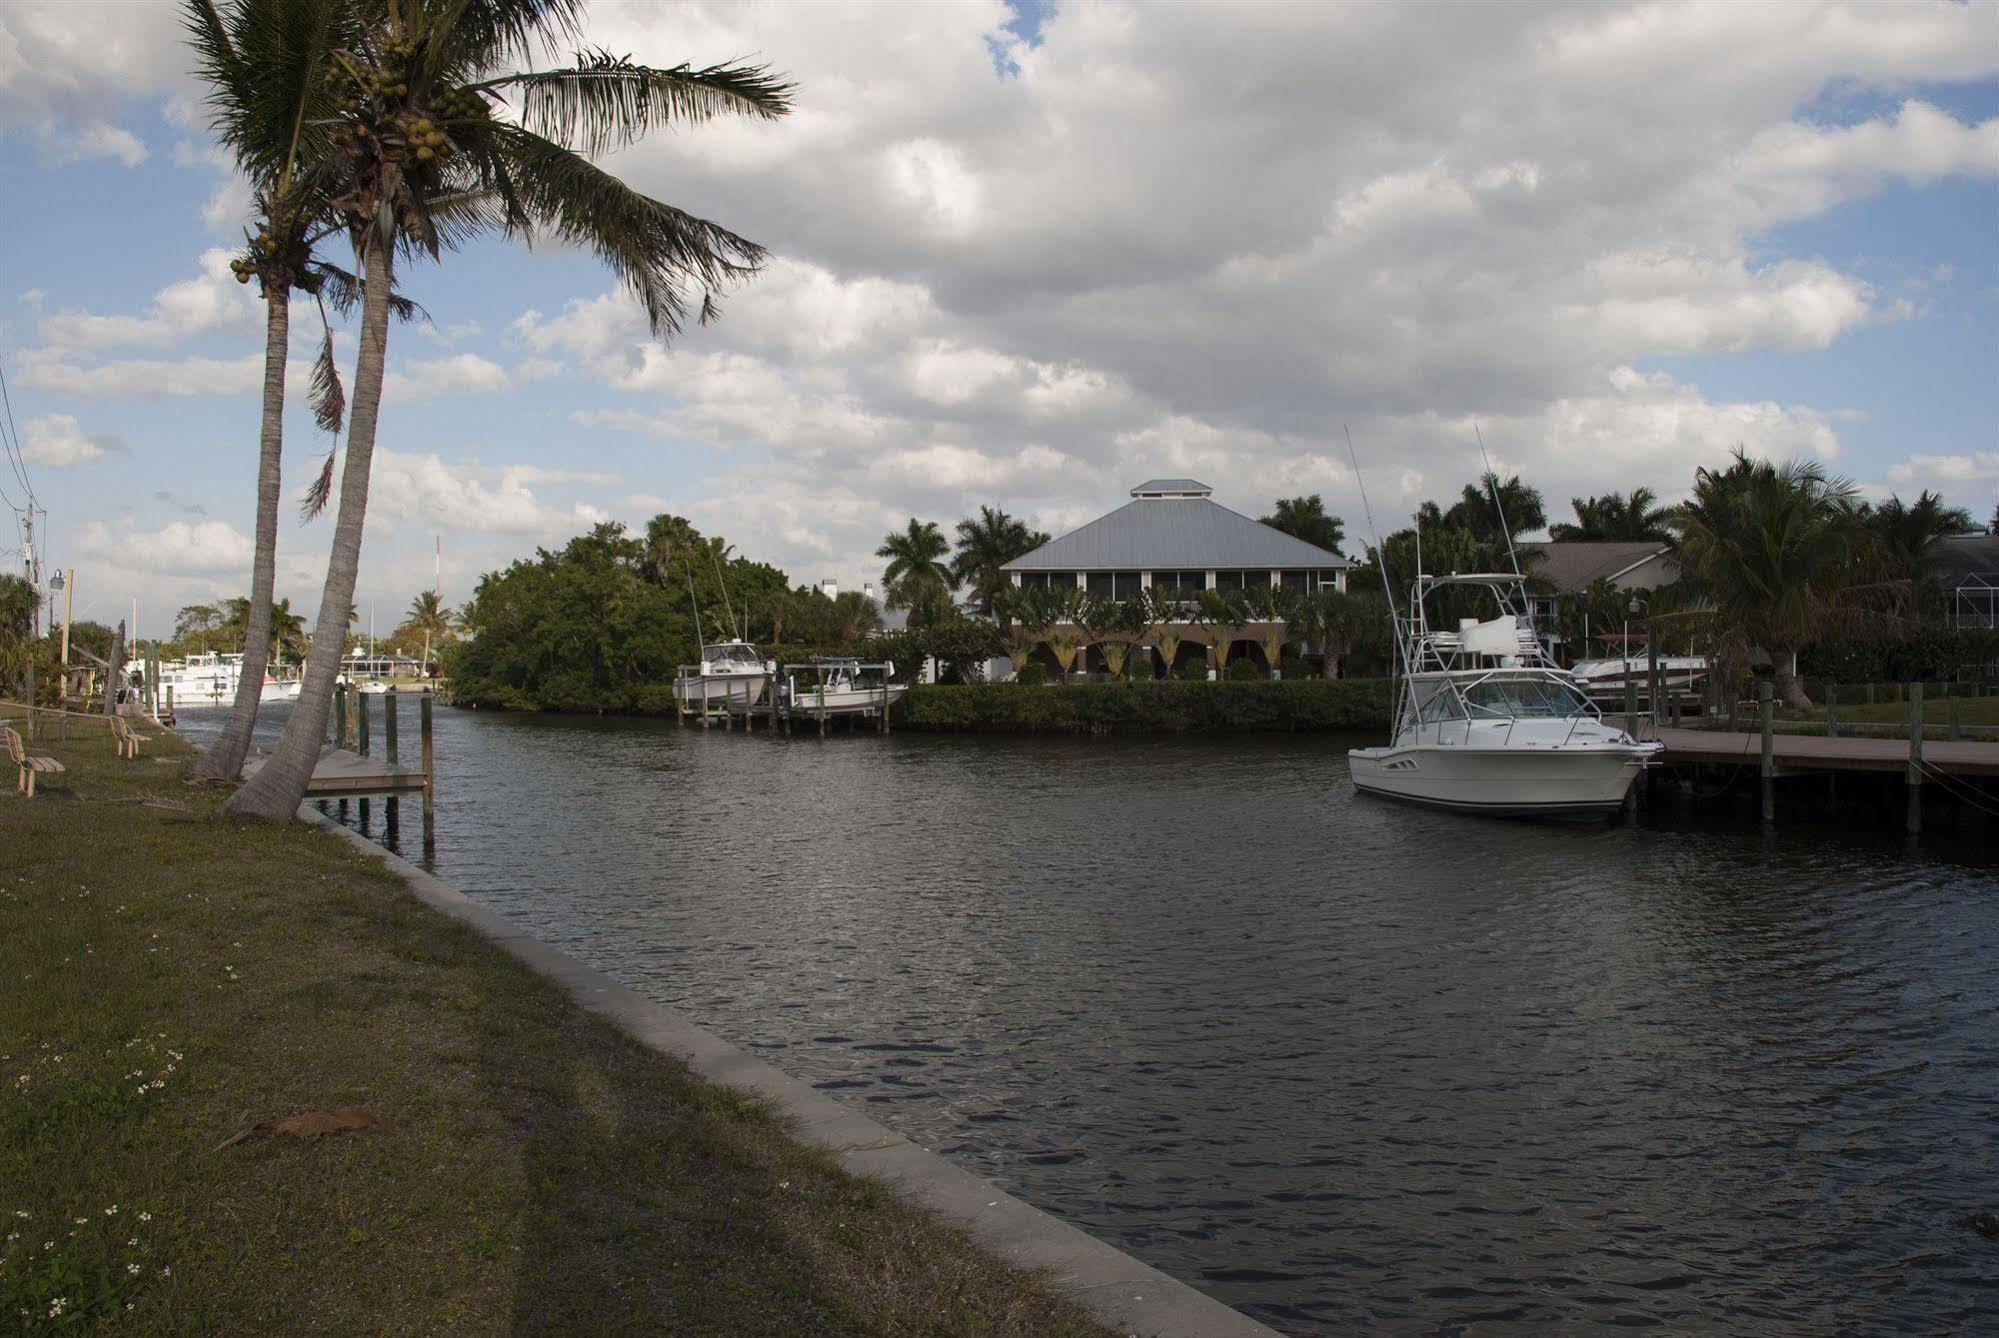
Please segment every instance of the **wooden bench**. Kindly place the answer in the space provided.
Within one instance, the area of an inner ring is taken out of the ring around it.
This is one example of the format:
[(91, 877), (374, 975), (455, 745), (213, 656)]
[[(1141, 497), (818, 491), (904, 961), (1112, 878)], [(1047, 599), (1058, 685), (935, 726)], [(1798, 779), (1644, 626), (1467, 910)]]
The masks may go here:
[(110, 719), (117, 755), (137, 761), (140, 745), (146, 741), (124, 717), (113, 715)]
[(12, 760), (18, 768), (17, 790), (32, 798), (36, 790), (37, 775), (60, 773), (67, 769), (54, 757), (27, 755), (21, 736), (9, 726), (0, 725), (0, 731)]

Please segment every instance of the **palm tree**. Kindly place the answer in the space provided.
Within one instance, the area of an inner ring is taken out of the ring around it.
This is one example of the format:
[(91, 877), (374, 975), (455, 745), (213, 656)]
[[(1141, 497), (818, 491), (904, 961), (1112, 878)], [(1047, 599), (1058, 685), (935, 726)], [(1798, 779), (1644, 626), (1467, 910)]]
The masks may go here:
[(1665, 541), (1668, 537), (1667, 526), (1668, 510), (1657, 505), (1657, 495), (1650, 489), (1642, 486), (1632, 490), (1628, 497), (1614, 492), (1600, 497), (1572, 498), (1572, 507), (1577, 517), (1577, 524), (1559, 523), (1550, 526), (1550, 539), (1565, 542), (1590, 541)]
[(1217, 678), (1225, 675), (1228, 658), (1232, 650), (1234, 633), (1248, 623), (1248, 610), (1240, 592), (1214, 589), (1200, 591), (1194, 609), (1196, 620), (1210, 628)]
[(292, 611), (289, 598), (278, 601), (270, 610), (271, 644), (276, 657), (282, 660), (287, 654), (296, 660), (303, 660), (308, 646), (308, 640), (302, 616)]
[(1326, 514), (1320, 494), (1309, 496), (1279, 499), (1275, 503), (1274, 515), (1260, 517), (1261, 523), (1336, 554), (1344, 540), (1342, 518)]
[(951, 562), (951, 575), (956, 582), (968, 585), (979, 613), (988, 618), (994, 617), (995, 605), (1002, 589), (1011, 583), (1002, 566), (1048, 543), (1051, 537), (998, 509), (981, 505), (978, 518), (962, 520), (956, 525), (957, 551)]
[(1719, 645), (1740, 651), (1757, 644), (1771, 657), (1777, 693), (1791, 707), (1810, 710), (1812, 704), (1793, 666), (1794, 653), (1832, 618), (1837, 601), (1853, 580), (1855, 560), (1865, 540), (1853, 483), (1827, 474), (1815, 460), (1780, 464), (1751, 460), (1739, 449), (1728, 469), (1698, 469), (1693, 495), (1672, 517), (1681, 566), (1695, 586), (1695, 594), (1709, 601), (1720, 627)]
[(911, 610), (911, 625), (936, 618), (940, 603), (948, 603), (948, 594), (958, 583), (950, 565), (943, 560), (950, 548), (935, 522), (922, 522), (912, 517), (904, 532), (888, 534), (875, 555), (889, 560), (883, 575), (888, 607)]
[(1257, 586), (1248, 591), (1247, 608), (1251, 619), (1262, 625), (1257, 639), (1265, 654), (1271, 677), (1281, 678), (1282, 649), (1293, 630), (1293, 623), (1300, 613), (1299, 599), (1288, 586)]
[(443, 604), (435, 591), (424, 591), (413, 599), (405, 619), (405, 625), (412, 633), (421, 632), (423, 639), (422, 674), (428, 676), (433, 639), (441, 641), (451, 633), (451, 609)]
[[(1466, 531), (1480, 543), (1503, 551), (1507, 538), (1538, 530), (1547, 525), (1543, 501), (1540, 491), (1526, 485), (1517, 474), (1501, 482), (1495, 473), (1483, 474), (1477, 486), (1465, 485), (1459, 501), (1436, 517), (1436, 527)], [(1433, 526), (1429, 513), (1436, 509), (1426, 502), (1429, 512), (1423, 513), (1424, 541), (1428, 545)], [(1505, 526), (1500, 525), (1500, 511), (1504, 512)], [(1497, 492), (1498, 506), (1493, 501)]]
[(1974, 525), (1969, 511), (1944, 506), (1942, 497), (1925, 489), (1911, 505), (1892, 495), (1886, 503), (1862, 508), (1863, 519), (1875, 542), (1881, 574), (1887, 580), (1915, 580), (1921, 575), (1925, 554), (1936, 539), (1972, 530)]
[(215, 605), (200, 604), (183, 607), (175, 617), (175, 639), (184, 641), (197, 640), (202, 650), (212, 649), (208, 639), (222, 625), (222, 613)]
[(1146, 628), (1145, 638), (1162, 658), (1161, 672), (1170, 679), (1180, 645), (1184, 638), (1183, 628), (1190, 616), (1189, 606), (1176, 587), (1154, 587), (1144, 592)]
[[(655, 336), (670, 338), (692, 313), (705, 322), (716, 314), (712, 292), (759, 269), (764, 249), (722, 228), (635, 192), (589, 160), (670, 121), (702, 122), (725, 112), (774, 119), (789, 111), (791, 87), (758, 66), (648, 68), (604, 52), (586, 53), (569, 69), (519, 73), (501, 72), (579, 34), (580, 0), (405, 0), (376, 10), (330, 54), (339, 104), (327, 127), (336, 208), (355, 253), (363, 300), (354, 388), (332, 548), (303, 688), (277, 753), (224, 807), (224, 812), (283, 820), (294, 816), (316, 764), (339, 664), (342, 624), (357, 574), (381, 397), (395, 261), (398, 255), (439, 257), (443, 248), (487, 224), (521, 239), (540, 232), (596, 252), (640, 301)], [(518, 97), (516, 118), (494, 117), (494, 105)], [(691, 313), (690, 285), (700, 291)]]

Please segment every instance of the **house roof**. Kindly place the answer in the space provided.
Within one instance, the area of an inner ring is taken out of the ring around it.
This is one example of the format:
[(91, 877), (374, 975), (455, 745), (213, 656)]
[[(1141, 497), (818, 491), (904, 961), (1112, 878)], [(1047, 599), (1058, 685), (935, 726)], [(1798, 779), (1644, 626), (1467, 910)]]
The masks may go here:
[(1561, 593), (1583, 592), (1599, 578), (1613, 581), (1654, 558), (1671, 553), (1669, 546), (1658, 541), (1614, 542), (1576, 541), (1528, 543), (1520, 545), (1522, 553), (1536, 553), (1542, 559), (1530, 568), (1530, 574), (1553, 585)]
[[(1347, 559), (1212, 502), (1205, 486), (1192, 480), (1151, 480), (1132, 491), (1136, 500), (1003, 566), (1004, 571), (1139, 569), (1144, 570), (1278, 569), (1326, 569), (1351, 567)], [(1199, 496), (1145, 496), (1195, 491)]]
[(1194, 495), (1202, 497), (1211, 496), (1213, 490), (1207, 485), (1191, 478), (1165, 478), (1149, 480), (1132, 488), (1130, 495), (1136, 498), (1141, 497), (1168, 495)]
[(1989, 581), (1999, 569), (1999, 535), (1973, 533), (1943, 537), (1933, 541), (1923, 556), (1925, 565), (1941, 577), (1946, 588), (1956, 588), (1974, 573), (1984, 573)]

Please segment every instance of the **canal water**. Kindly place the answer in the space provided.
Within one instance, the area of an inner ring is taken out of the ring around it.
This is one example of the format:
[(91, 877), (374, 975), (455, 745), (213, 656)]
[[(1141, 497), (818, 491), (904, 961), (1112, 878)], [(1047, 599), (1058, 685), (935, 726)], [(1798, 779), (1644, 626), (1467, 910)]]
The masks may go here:
[(1638, 823), (1585, 827), (1453, 818), (1355, 797), (1340, 740), (1320, 737), (1085, 741), (912, 735), (781, 739), (640, 722), (441, 711), (437, 715), (440, 801), (434, 868), (446, 881), (636, 988), (1016, 1193), (1285, 1331), (1497, 1332), (1644, 1324), (1755, 1332), (1972, 1331), (1999, 1308), (1999, 1245), (1972, 1224), (1999, 1207), (1999, 887), (1989, 832), (1906, 841), (1891, 822), (1779, 827), (1660, 810)]

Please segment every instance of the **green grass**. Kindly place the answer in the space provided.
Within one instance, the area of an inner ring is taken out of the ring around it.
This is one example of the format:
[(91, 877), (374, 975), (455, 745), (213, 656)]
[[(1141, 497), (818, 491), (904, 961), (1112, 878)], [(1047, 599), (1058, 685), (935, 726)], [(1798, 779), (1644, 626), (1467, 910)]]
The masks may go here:
[[(1837, 719), (1842, 722), (1908, 725), (1910, 715), (1908, 702), (1878, 702), (1872, 705), (1842, 699), (1838, 704)], [(1999, 696), (1956, 698), (1960, 722), (1965, 725), (1999, 726)], [(1926, 696), (1923, 706), (1925, 724), (1943, 725), (1949, 718), (1950, 704), (1939, 695)], [(1816, 719), (1824, 720), (1824, 703), (1820, 700)]]
[[(32, 802), (0, 791), (0, 1324), (118, 1324), (129, 1332), (585, 1332), (831, 1334), (1103, 1334), (1083, 1310), (976, 1249), (965, 1236), (793, 1140), (767, 1110), (638, 1045), (465, 927), (417, 903), (393, 877), (329, 832), (216, 819), (220, 792), (181, 784), (191, 751), (171, 737), (155, 740), (136, 763), (114, 761), (107, 738), (32, 745), (70, 767)], [(268, 1133), (224, 1144), (259, 1121), (335, 1107), (364, 1107), (390, 1128), (303, 1141)]]

